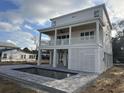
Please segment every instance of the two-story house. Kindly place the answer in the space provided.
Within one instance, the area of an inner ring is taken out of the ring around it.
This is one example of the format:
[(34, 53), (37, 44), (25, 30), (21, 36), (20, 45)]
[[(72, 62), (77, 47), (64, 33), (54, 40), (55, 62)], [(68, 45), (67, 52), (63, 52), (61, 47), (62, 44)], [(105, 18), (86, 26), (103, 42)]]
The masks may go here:
[[(64, 67), (68, 69), (80, 71), (93, 72), (100, 73), (104, 71), (113, 65), (112, 60), (112, 54), (111, 35), (111, 31), (112, 27), (106, 8), (104, 4), (89, 8), (79, 11), (65, 15), (61, 16), (51, 19), (52, 24), (51, 27), (43, 29), (37, 30), (40, 32), (39, 45), (39, 52), (38, 63), (39, 65), (42, 61), (41, 56), (40, 56), (42, 52), (41, 50), (49, 50), (50, 56), (49, 60), (49, 64), (54, 67)], [(50, 39), (48, 43), (44, 45), (42, 45), (41, 40), (42, 33), (48, 35)]]

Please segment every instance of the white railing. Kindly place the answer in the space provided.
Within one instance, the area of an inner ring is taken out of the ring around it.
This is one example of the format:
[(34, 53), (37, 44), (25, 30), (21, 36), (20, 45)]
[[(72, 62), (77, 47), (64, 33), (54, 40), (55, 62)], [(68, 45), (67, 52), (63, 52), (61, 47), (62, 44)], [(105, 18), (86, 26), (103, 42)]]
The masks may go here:
[[(78, 37), (72, 38), (70, 40), (71, 40), (70, 42), (71, 46), (73, 44), (79, 44), (88, 43), (95, 42), (95, 36), (92, 36), (88, 37), (90, 36), (86, 36), (84, 37), (80, 37), (76, 38)], [(56, 41), (56, 45), (69, 45), (69, 40), (70, 39), (57, 39)], [(54, 46), (55, 44), (55, 40), (51, 40), (47, 43), (43, 45), (47, 46)]]
[(88, 36), (84, 36), (86, 37), (82, 37), (76, 38), (78, 37), (72, 38), (71, 39), (71, 44), (77, 44), (90, 43), (95, 42), (95, 36), (89, 36), (91, 37)]
[(56, 45), (69, 45), (69, 39), (57, 39), (56, 41)]

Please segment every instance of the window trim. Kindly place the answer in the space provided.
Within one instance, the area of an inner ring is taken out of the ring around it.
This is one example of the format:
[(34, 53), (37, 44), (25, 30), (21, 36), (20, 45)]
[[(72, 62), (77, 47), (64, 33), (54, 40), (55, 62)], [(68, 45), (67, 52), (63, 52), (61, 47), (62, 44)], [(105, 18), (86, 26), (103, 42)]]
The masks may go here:
[[(91, 40), (91, 37), (93, 37), (93, 39), (96, 39), (94, 37), (95, 36), (95, 31), (94, 30), (84, 31), (83, 32), (80, 32), (80, 37), (81, 37), (81, 40)], [(86, 33), (89, 33), (89, 35), (86, 35)], [(93, 32), (93, 34), (91, 35), (91, 32)], [(82, 35), (82, 34), (84, 34)], [(86, 37), (88, 37), (86, 38)], [(88, 39), (87, 39), (88, 38)]]

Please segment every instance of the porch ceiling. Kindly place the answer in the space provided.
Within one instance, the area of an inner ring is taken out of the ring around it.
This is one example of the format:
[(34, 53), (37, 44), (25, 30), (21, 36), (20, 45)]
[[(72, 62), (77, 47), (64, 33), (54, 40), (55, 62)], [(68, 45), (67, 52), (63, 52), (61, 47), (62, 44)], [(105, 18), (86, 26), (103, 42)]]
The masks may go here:
[(91, 29), (95, 29), (96, 27), (96, 23), (89, 23), (91, 24), (87, 24), (78, 26), (72, 27), (72, 31), (82, 30)]

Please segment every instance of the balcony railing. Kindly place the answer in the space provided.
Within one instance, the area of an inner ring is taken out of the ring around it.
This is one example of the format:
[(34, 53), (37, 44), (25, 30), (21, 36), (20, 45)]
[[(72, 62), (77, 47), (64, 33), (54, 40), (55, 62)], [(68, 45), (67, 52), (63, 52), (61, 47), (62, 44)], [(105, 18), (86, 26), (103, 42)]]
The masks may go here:
[[(76, 38), (78, 37), (72, 38), (71, 39), (70, 43), (71, 45), (74, 44), (79, 44), (88, 43), (95, 42), (95, 36), (89, 36), (91, 37), (88, 36), (84, 36), (86, 37), (82, 37)], [(69, 45), (69, 39), (57, 39), (56, 41), (56, 45)], [(51, 40), (45, 44), (43, 45), (48, 46), (54, 46), (55, 44), (55, 40)]]
[(69, 39), (57, 39), (56, 41), (56, 45), (68, 45), (69, 43)]

